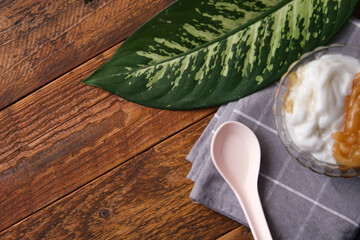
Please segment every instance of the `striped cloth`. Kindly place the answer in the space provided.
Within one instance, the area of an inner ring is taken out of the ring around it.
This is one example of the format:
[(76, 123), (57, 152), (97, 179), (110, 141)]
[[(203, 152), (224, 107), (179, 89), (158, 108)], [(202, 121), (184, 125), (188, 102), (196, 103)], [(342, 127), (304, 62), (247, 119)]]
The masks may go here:
[[(246, 125), (254, 131), (259, 140), (262, 152), (259, 182), (259, 193), (271, 232), (274, 239), (294, 239), (298, 240), (309, 239), (353, 239), (357, 234), (360, 224), (360, 178), (358, 177), (348, 179), (328, 177), (324, 175), (317, 174), (302, 166), (293, 158), (289, 154), (281, 142), (274, 125), (274, 119), (272, 108), (274, 101), (274, 96), (277, 84), (235, 102), (221, 106), (189, 154), (187, 158), (192, 164), (192, 168), (187, 177), (195, 183), (190, 195), (191, 199), (235, 220), (248, 226), (246, 219), (234, 194), (213, 166), (210, 155), (210, 144), (214, 131), (223, 123), (231, 120), (238, 121)], [(353, 17), (338, 36), (334, 39), (334, 43), (346, 43), (360, 46), (360, 21)]]

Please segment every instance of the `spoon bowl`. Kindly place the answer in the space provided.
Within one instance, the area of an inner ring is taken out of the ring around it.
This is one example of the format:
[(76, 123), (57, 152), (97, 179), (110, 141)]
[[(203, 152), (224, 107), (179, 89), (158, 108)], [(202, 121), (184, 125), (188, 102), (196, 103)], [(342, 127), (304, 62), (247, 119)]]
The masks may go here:
[(263, 211), (259, 197), (257, 185), (261, 158), (260, 146), (257, 138), (253, 132), (246, 126), (238, 122), (232, 121), (222, 124), (214, 134), (211, 144), (211, 155), (214, 165), (221, 175), (231, 188), (235, 194), (243, 210), (255, 239), (258, 240), (267, 240), (272, 239)]

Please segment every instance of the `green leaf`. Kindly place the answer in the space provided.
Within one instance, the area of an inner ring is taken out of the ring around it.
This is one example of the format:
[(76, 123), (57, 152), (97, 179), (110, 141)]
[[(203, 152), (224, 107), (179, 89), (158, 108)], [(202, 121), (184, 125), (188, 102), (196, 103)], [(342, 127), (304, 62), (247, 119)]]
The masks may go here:
[(206, 0), (179, 0), (146, 23), (124, 42), (110, 59), (85, 80), (86, 84), (98, 86), (128, 100), (147, 106), (165, 109), (190, 109), (207, 107), (221, 104), (241, 98), (278, 80), (292, 62), (305, 52), (311, 51), (318, 46), (327, 44), (341, 28), (350, 16), (358, 0)]

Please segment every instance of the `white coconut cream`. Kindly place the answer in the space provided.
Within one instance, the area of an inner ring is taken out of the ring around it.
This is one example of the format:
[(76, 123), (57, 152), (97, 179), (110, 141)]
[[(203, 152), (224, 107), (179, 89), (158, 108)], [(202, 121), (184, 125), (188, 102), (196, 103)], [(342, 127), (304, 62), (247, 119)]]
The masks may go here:
[(320, 161), (331, 163), (336, 163), (333, 155), (332, 148), (334, 141), (330, 134), (341, 130), (345, 112), (346, 98), (350, 93), (353, 80), (356, 73), (360, 72), (360, 61), (352, 57), (338, 54), (332, 55), (325, 55), (305, 65), (298, 68), (297, 72), (289, 76), (290, 82), (286, 96), (285, 103), (285, 123), (289, 134), (293, 142), (301, 150), (311, 154)]

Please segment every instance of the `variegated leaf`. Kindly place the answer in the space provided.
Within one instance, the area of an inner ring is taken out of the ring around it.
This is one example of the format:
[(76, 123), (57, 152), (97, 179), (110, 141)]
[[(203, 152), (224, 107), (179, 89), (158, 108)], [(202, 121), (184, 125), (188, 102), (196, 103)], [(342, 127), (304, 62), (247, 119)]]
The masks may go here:
[(84, 81), (86, 84), (98, 86), (131, 101), (148, 106), (166, 109), (189, 109), (207, 107), (221, 104), (238, 99), (262, 88), (278, 80), (290, 64), (302, 54), (318, 46), (327, 44), (341, 28), (350, 16), (359, 0), (209, 0), (178, 0), (140, 28), (122, 44), (112, 58), (97, 70)]

